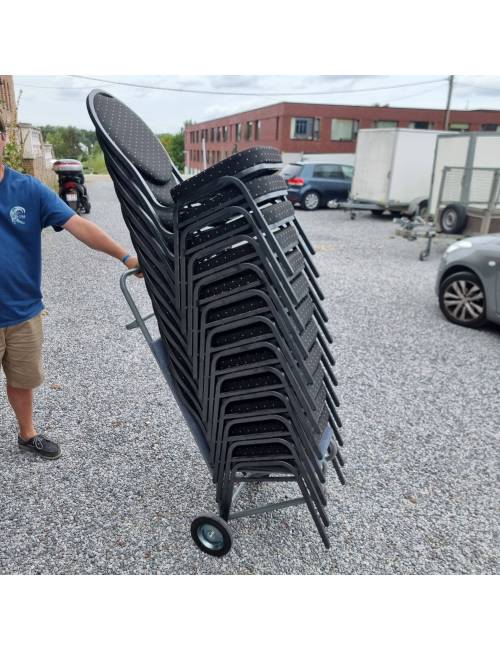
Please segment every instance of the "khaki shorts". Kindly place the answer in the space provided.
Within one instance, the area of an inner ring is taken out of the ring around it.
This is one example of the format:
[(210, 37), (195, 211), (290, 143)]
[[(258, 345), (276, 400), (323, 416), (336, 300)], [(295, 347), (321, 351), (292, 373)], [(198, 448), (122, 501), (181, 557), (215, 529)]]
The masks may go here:
[(14, 388), (33, 389), (41, 385), (44, 379), (42, 363), (42, 347), (43, 341), (42, 318), (40, 313), (39, 315), (29, 320), (14, 326), (0, 329), (0, 363), (6, 375), (8, 385)]

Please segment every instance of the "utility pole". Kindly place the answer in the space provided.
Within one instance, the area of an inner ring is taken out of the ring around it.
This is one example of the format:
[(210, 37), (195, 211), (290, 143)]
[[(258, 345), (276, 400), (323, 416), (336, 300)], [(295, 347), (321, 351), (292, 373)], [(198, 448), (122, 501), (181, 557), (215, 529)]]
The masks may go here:
[(448, 93), (446, 110), (445, 117), (444, 130), (448, 130), (449, 125), (450, 109), (452, 96), (454, 79), (454, 75), (450, 75), (448, 81), (449, 86), (448, 87)]

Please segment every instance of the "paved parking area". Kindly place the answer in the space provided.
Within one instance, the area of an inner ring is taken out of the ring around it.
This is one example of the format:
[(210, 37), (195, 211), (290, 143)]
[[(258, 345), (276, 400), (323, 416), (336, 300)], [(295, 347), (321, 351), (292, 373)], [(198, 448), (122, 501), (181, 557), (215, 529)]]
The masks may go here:
[[(0, 572), (5, 573), (472, 573), (499, 572), (497, 461), (500, 424), (500, 328), (492, 326), (476, 332), (451, 325), (440, 314), (434, 292), (434, 279), (443, 242), (437, 242), (429, 261), (417, 261), (418, 244), (395, 237), (392, 222), (363, 215), (352, 221), (342, 212), (326, 210), (299, 215), (318, 251), (316, 259), (331, 321), (344, 424), (347, 487), (341, 488), (331, 472), (328, 484), (332, 549), (326, 552), (304, 507), (234, 522), (235, 540), (232, 553), (221, 561), (202, 555), (195, 547), (189, 535), (190, 520), (201, 511), (214, 511), (214, 489), (205, 467), (180, 414), (138, 331), (128, 333), (124, 327), (130, 318), (118, 286), (121, 265), (82, 246), (66, 233), (44, 234), (46, 315), (45, 320), (46, 382), (36, 395), (36, 418), (40, 431), (62, 442), (63, 458), (53, 463), (21, 455), (15, 443), (15, 422), (0, 391)], [(109, 178), (94, 178), (88, 183), (93, 206), (92, 219), (125, 244), (129, 240)], [(263, 486), (249, 490), (241, 504), (250, 506), (293, 489)], [(144, 309), (149, 305), (141, 281), (134, 282)]]

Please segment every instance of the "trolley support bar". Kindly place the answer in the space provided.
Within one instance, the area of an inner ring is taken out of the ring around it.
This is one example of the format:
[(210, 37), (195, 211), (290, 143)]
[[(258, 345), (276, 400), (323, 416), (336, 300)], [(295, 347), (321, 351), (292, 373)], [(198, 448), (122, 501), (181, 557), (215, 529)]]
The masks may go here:
[(270, 504), (255, 508), (236, 512), (230, 514), (228, 519), (231, 520), (248, 517), (258, 514), (260, 514), (298, 505), (305, 503), (305, 499), (302, 497), (293, 499), (276, 503), (274, 504)]

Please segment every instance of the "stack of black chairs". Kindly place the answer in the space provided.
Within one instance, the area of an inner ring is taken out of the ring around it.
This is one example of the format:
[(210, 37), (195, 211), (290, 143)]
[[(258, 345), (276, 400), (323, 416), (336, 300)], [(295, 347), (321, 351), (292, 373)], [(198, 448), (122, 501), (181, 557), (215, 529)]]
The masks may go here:
[(216, 484), (216, 496), (221, 518), (228, 521), (236, 482), (293, 481), (298, 485), (324, 543), (328, 548), (325, 482), (329, 460), (343, 484), (339, 415), (327, 319), (321, 304), (323, 295), (317, 283), (318, 273), (312, 259), (314, 251), (295, 216), (292, 204), (287, 199), (287, 184), (278, 172), (281, 168), (280, 152), (268, 147), (251, 148), (232, 155), (184, 182), (157, 137), (133, 111), (108, 93), (96, 89), (86, 101), (139, 261), (157, 320), (175, 394)]

